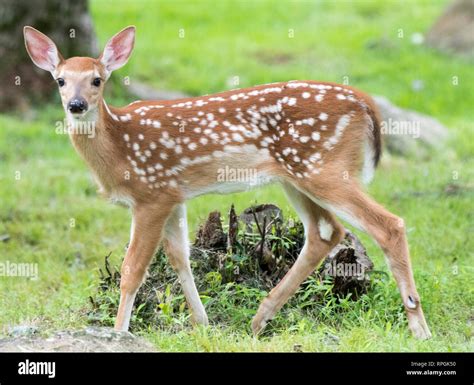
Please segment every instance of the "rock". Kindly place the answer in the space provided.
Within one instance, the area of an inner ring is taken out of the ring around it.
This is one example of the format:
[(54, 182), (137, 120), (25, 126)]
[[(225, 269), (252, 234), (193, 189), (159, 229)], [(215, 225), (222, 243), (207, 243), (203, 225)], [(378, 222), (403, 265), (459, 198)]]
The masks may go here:
[(131, 340), (135, 339), (135, 336), (131, 333), (127, 331), (117, 331), (111, 328), (105, 327), (87, 327), (81, 331), (75, 333), (74, 336), (78, 337), (79, 336), (88, 336), (92, 337), (106, 340), (110, 341), (115, 340), (122, 340), (126, 339)]
[(329, 332), (325, 332), (324, 340), (325, 340), (328, 345), (336, 345), (340, 343), (340, 337), (337, 335)]
[(403, 109), (393, 104), (386, 98), (382, 96), (373, 96), (382, 116), (381, 128), (385, 145), (390, 152), (401, 155), (423, 155), (427, 149), (440, 147), (448, 136), (448, 129), (436, 119), (427, 115), (411, 110)]
[(293, 351), (296, 352), (303, 352), (302, 347), (302, 345), (300, 344), (294, 344), (293, 347)]
[(140, 82), (132, 81), (128, 87), (129, 93), (141, 100), (170, 100), (189, 97), (189, 96), (179, 91), (163, 90), (159, 90)]
[(430, 46), (444, 52), (461, 56), (466, 57), (474, 58), (474, 0), (456, 0), (451, 3), (431, 28), (427, 35), (426, 43)]
[(38, 333), (38, 329), (36, 326), (30, 325), (17, 325), (10, 329), (8, 333), (10, 335), (13, 337), (26, 337), (34, 335)]
[(8, 242), (10, 239), (10, 235), (8, 234), (1, 234), (0, 237), (0, 242)]

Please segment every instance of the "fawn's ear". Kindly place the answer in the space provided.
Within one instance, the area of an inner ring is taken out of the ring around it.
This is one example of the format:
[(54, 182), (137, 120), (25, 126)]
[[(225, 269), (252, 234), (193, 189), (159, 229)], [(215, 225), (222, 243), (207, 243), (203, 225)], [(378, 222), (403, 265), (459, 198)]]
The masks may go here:
[(54, 42), (48, 37), (37, 30), (29, 26), (24, 26), (24, 36), (26, 49), (30, 57), (36, 66), (52, 73), (56, 69), (58, 65), (63, 59), (58, 50)]
[(107, 77), (112, 71), (121, 67), (126, 64), (130, 56), (134, 46), (135, 36), (135, 26), (129, 26), (116, 34), (109, 40), (99, 58), (102, 64), (104, 65), (107, 72)]

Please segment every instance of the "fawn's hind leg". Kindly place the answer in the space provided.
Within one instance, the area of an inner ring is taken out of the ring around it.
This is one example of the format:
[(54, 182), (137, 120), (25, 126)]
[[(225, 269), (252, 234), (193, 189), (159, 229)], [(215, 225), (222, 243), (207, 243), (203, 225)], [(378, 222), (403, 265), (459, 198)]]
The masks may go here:
[(356, 181), (349, 181), (345, 183), (341, 183), (331, 189), (326, 189), (308, 184), (301, 186), (313, 200), (338, 216), (371, 235), (385, 253), (390, 268), (399, 288), (406, 312), (410, 329), (415, 337), (422, 339), (430, 338), (431, 334), (425, 319), (413, 275), (405, 231), (404, 221), (387, 210), (364, 193)]
[(331, 213), (316, 204), (304, 194), (288, 183), (283, 184), (286, 195), (293, 206), (304, 225), (305, 231), (305, 243), (296, 261), (292, 267), (278, 284), (262, 302), (255, 317), (252, 322), (252, 329), (254, 334), (258, 334), (279, 310), (297, 290), (301, 283), (313, 272), (323, 259), (342, 239), (344, 235), (344, 229), (335, 219)]

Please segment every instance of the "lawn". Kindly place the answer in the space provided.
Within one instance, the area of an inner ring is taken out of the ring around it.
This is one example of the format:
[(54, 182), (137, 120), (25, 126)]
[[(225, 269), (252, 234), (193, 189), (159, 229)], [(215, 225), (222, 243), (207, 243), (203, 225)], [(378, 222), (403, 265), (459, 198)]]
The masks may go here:
[[(259, 305), (248, 300), (247, 307), (223, 305), (217, 308), (228, 313), (236, 320), (228, 324), (213, 323), (209, 328), (191, 329), (186, 312), (172, 315), (173, 327), (141, 330), (140, 334), (164, 351), (292, 351), (297, 344), (306, 351), (474, 351), (474, 243), (472, 235), (474, 227), (474, 142), (473, 138), (474, 74), (472, 62), (451, 57), (412, 42), (412, 34), (426, 32), (445, 6), (446, 1), (336, 1), (217, 1), (116, 1), (92, 0), (91, 11), (101, 46), (117, 31), (130, 24), (137, 25), (136, 48), (128, 65), (114, 74), (113, 85), (109, 86), (108, 103), (118, 105), (128, 103), (123, 79), (137, 80), (159, 88), (177, 90), (196, 95), (262, 83), (298, 79), (314, 79), (348, 83), (370, 93), (386, 96), (396, 104), (434, 116), (450, 128), (450, 137), (441, 147), (420, 158), (395, 157), (385, 153), (369, 191), (377, 200), (406, 221), (415, 276), (433, 338), (428, 341), (416, 341), (409, 335), (400, 299), (392, 277), (358, 302), (322, 303), (319, 312), (308, 313), (290, 303), (276, 317), (273, 328), (260, 339), (252, 338), (249, 321)], [(65, 136), (55, 134), (55, 122), (64, 119), (59, 100), (55, 103), (40, 106), (26, 117), (16, 114), (0, 115), (0, 234), (9, 234), (10, 240), (0, 243), (0, 259), (9, 261), (38, 263), (40, 279), (0, 278), (0, 333), (5, 334), (11, 324), (37, 324), (44, 332), (64, 328), (79, 328), (88, 324), (89, 296), (95, 292), (98, 281), (97, 269), (110, 252), (113, 265), (119, 265), (128, 241), (130, 220), (126, 209), (111, 205), (98, 196), (91, 176)], [(192, 234), (210, 211), (217, 209), (225, 213), (233, 202), (238, 212), (254, 203), (276, 203), (289, 215), (294, 215), (279, 188), (274, 186), (237, 195), (202, 197), (189, 202), (188, 217)], [(367, 236), (358, 232), (378, 270), (388, 271), (382, 253)], [(413, 82), (423, 85), (420, 90), (414, 90)], [(453, 76), (460, 82), (453, 85)]]

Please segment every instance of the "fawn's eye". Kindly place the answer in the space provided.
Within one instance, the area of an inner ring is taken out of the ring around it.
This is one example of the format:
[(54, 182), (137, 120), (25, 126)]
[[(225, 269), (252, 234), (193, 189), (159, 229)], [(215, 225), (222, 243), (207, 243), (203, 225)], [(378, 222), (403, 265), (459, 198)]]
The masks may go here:
[(57, 82), (59, 86), (59, 87), (63, 87), (65, 84), (65, 82), (63, 78), (59, 78), (58, 77)]
[(101, 83), (101, 79), (99, 78), (94, 78), (93, 82), (92, 83), (94, 86), (99, 87)]

